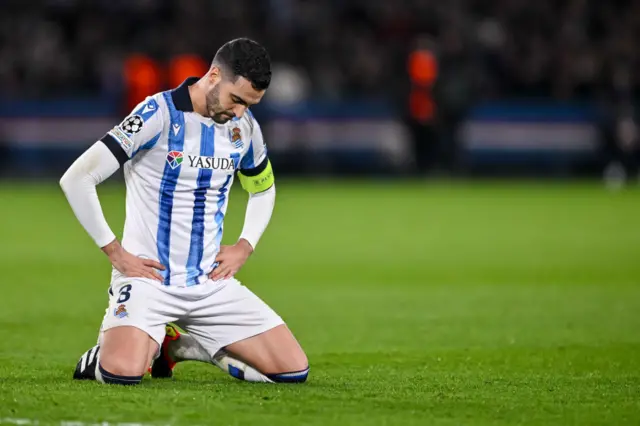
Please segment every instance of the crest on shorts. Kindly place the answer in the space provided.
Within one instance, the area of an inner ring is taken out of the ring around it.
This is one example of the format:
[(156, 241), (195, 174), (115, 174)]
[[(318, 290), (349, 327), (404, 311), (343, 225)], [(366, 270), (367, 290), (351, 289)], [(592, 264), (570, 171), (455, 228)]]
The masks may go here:
[(128, 313), (124, 304), (120, 304), (114, 311), (114, 316), (115, 316), (122, 319), (123, 318), (128, 316)]
[(240, 131), (241, 131), (239, 127), (234, 127), (234, 128), (230, 130), (229, 135), (231, 143), (233, 144), (235, 148), (239, 149), (243, 147), (243, 144), (241, 135)]

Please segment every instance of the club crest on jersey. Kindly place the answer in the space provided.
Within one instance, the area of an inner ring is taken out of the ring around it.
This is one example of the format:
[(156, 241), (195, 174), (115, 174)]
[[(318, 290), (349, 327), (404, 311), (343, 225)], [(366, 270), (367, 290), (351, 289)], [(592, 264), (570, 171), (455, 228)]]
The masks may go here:
[(167, 155), (167, 161), (169, 165), (172, 169), (176, 169), (183, 162), (184, 156), (183, 158), (183, 153), (179, 151), (170, 151)]
[(234, 159), (231, 158), (215, 157), (189, 155), (187, 156), (190, 167), (206, 169), (229, 171), (234, 171), (236, 165)]
[(233, 144), (235, 148), (240, 149), (243, 147), (243, 144), (240, 132), (241, 131), (239, 127), (235, 127), (229, 131), (229, 135), (231, 143)]
[(115, 316), (122, 319), (123, 318), (127, 317), (129, 315), (124, 304), (120, 304), (115, 310), (114, 308), (114, 316)]

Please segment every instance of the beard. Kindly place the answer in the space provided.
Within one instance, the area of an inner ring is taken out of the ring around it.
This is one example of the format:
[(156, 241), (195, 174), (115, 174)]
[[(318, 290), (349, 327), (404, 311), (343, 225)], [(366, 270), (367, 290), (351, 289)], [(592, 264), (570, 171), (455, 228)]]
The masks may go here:
[(218, 83), (206, 96), (206, 105), (209, 116), (213, 121), (219, 124), (224, 124), (233, 118), (234, 118), (234, 114), (226, 110), (221, 106), (220, 99), (220, 87)]

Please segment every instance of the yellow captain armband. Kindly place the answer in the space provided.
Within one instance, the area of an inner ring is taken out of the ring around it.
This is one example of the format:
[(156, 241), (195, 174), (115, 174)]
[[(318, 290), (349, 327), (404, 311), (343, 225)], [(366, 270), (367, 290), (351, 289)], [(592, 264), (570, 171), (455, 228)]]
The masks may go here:
[(250, 170), (240, 170), (238, 174), (241, 184), (244, 190), (252, 194), (262, 192), (270, 188), (274, 183), (274, 175), (270, 161), (267, 159), (259, 166)]

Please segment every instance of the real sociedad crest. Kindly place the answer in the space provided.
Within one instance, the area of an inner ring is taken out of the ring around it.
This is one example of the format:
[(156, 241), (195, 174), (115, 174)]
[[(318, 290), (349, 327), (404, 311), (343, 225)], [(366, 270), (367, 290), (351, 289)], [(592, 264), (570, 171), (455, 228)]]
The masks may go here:
[(241, 137), (240, 128), (238, 127), (234, 127), (229, 133), (230, 140), (232, 144), (233, 144), (235, 148), (240, 149), (243, 147), (243, 142)]

